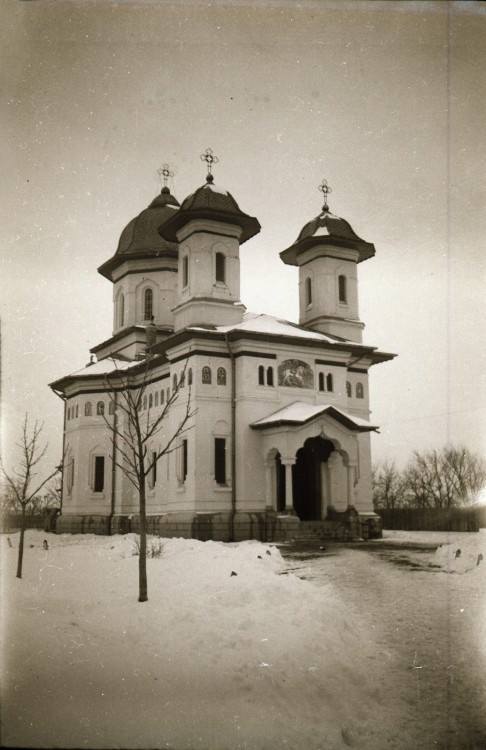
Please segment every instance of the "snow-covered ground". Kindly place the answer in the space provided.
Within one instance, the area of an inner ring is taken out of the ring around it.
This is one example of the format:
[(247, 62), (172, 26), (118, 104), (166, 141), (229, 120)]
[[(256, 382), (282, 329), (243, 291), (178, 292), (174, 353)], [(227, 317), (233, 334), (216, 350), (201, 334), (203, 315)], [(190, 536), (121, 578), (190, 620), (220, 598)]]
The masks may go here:
[[(137, 557), (133, 556), (134, 537), (57, 536), (31, 531), (27, 532), (23, 580), (15, 579), (18, 534), (11, 534), (12, 549), (2, 540), (2, 745), (30, 747), (155, 748), (224, 750), (289, 748), (315, 750), (453, 747), (483, 748), (476, 714), (485, 694), (479, 678), (485, 666), (486, 620), (481, 596), (486, 578), (486, 559), (477, 564), (486, 536), (484, 532), (440, 540), (452, 543), (438, 551), (404, 552), (404, 565), (393, 565), (379, 549), (372, 551), (330, 547), (317, 560), (283, 559), (277, 547), (248, 541), (234, 545), (188, 540), (163, 540), (162, 556), (148, 560), (149, 602), (137, 602)], [(475, 704), (473, 713), (461, 713), (470, 726), (467, 744), (450, 744), (461, 739), (457, 727), (444, 725), (444, 710), (451, 716), (452, 704), (433, 703), (433, 694), (426, 687), (432, 668), (422, 660), (424, 650), (441, 663), (434, 673), (450, 699), (453, 681), (464, 665), (473, 672), (469, 683), (460, 682), (465, 707)], [(456, 625), (465, 636), (456, 659)], [(471, 645), (469, 654), (460, 651), (466, 642)], [(46, 537), (50, 548), (42, 549)]]

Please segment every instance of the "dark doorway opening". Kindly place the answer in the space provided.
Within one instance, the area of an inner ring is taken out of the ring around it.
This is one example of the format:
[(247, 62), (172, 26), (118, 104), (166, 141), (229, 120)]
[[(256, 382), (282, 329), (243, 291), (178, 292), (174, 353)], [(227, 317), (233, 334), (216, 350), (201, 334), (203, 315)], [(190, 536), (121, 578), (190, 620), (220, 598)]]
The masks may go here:
[(321, 499), (322, 495), (321, 464), (327, 461), (334, 448), (331, 442), (321, 437), (314, 437), (306, 440), (303, 447), (297, 451), (296, 463), (293, 467), (292, 477), (293, 481), (293, 494), (295, 511), (300, 519), (306, 521), (320, 520), (322, 516), (322, 506)]

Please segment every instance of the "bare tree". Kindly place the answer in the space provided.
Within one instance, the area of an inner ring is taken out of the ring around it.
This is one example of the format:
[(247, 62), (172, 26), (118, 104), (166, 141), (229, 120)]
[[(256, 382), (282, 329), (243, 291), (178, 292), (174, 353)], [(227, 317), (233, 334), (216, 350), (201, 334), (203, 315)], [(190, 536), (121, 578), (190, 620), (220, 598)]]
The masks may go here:
[(372, 469), (372, 477), (373, 501), (375, 508), (392, 509), (404, 505), (404, 483), (402, 474), (399, 472), (394, 462), (385, 461), (382, 463), (375, 464)]
[(486, 462), (480, 457), (474, 454), (465, 447), (447, 446), (441, 449), (435, 449), (421, 453), (415, 452), (406, 470), (404, 477), (405, 485), (410, 495), (412, 504), (419, 507), (448, 508), (473, 504), (486, 483)]
[[(139, 602), (148, 601), (146, 562), (147, 543), (146, 538), (146, 485), (148, 476), (161, 457), (178, 449), (180, 436), (191, 428), (190, 421), (195, 412), (191, 406), (191, 383), (186, 384), (187, 362), (178, 380), (175, 376), (170, 393), (156, 412), (147, 393), (149, 382), (149, 370), (152, 358), (148, 355), (142, 375), (135, 367), (132, 372), (122, 371), (114, 360), (116, 374), (106, 378), (106, 387), (110, 395), (113, 414), (112, 420), (105, 416), (105, 421), (112, 433), (116, 448), (113, 452), (113, 461), (137, 490), (139, 501), (139, 520), (140, 542), (139, 567)], [(181, 413), (169, 434), (163, 429), (170, 411), (179, 397), (183, 404)], [(162, 437), (162, 445), (149, 452), (156, 436)]]
[(21, 436), (17, 445), (21, 452), (19, 469), (13, 469), (10, 473), (6, 470), (2, 460), (0, 458), (0, 466), (11, 497), (16, 505), (21, 511), (21, 521), (17, 573), (18, 578), (22, 578), (22, 572), (25, 526), (25, 518), (27, 506), (33, 502), (43, 487), (61, 470), (61, 466), (56, 467), (40, 484), (35, 482), (38, 466), (45, 456), (48, 446), (47, 442), (42, 448), (40, 443), (43, 426), (36, 421), (32, 429), (29, 429), (28, 417), (26, 413), (23, 423)]

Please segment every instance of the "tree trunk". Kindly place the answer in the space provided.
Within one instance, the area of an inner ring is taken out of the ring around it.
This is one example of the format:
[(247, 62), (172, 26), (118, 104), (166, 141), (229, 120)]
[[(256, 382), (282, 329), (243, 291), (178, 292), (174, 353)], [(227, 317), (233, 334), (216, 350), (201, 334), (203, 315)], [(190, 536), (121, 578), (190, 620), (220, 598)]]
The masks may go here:
[(139, 494), (139, 515), (140, 537), (139, 575), (139, 602), (144, 602), (148, 600), (147, 579), (147, 571), (146, 567), (147, 563), (147, 557), (146, 552), (147, 548), (146, 537), (146, 509), (145, 486), (145, 476), (140, 483)]
[(20, 578), (22, 577), (23, 550), (24, 548), (25, 522), (26, 523), (25, 517), (26, 511), (25, 503), (22, 503), (21, 516), (21, 522), (20, 535), (18, 557), (17, 573), (15, 577)]

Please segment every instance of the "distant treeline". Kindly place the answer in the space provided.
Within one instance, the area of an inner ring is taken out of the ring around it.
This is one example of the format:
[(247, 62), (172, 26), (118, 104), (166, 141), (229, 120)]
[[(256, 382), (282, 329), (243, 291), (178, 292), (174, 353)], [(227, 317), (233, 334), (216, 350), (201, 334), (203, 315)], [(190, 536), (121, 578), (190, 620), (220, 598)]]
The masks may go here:
[(486, 527), (486, 506), (467, 508), (422, 508), (406, 507), (382, 509), (377, 508), (376, 511), (382, 519), (384, 529), (419, 531), (455, 531), (474, 532)]

